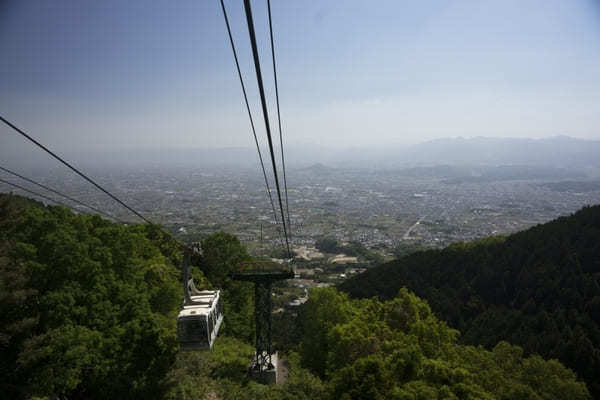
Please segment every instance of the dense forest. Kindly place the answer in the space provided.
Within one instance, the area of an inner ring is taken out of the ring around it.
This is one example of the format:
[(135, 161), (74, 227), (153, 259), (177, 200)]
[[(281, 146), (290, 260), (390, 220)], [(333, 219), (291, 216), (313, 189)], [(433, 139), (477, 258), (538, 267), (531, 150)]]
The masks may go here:
[(595, 398), (600, 398), (600, 205), (584, 208), (572, 215), (505, 237), (494, 237), (470, 243), (459, 243), (442, 250), (420, 251), (372, 269), (361, 275), (342, 284), (341, 289), (358, 298), (377, 296), (381, 299), (393, 299), (401, 287), (406, 287), (428, 302), (437, 316), (462, 332), (460, 340), (464, 344), (482, 345), (491, 350), (501, 339), (523, 347), (526, 354), (538, 354), (548, 358), (557, 358), (584, 379)]
[(0, 199), (0, 339), (2, 354), (0, 361), (0, 384), (5, 398), (27, 398), (35, 395), (66, 398), (122, 398), (126, 392), (131, 397), (152, 397), (167, 390), (165, 377), (174, 361), (177, 349), (174, 318), (181, 299), (178, 270), (174, 266), (180, 256), (177, 246), (155, 226), (145, 225), (124, 226), (109, 222), (96, 215), (77, 215), (62, 207), (46, 207), (18, 196), (2, 195)]
[(250, 284), (232, 281), (228, 273), (253, 258), (235, 236), (220, 231), (202, 240), (203, 256), (194, 258), (196, 285), (205, 288), (219, 288), (223, 291), (225, 322), (212, 351), (178, 352), (175, 321), (182, 299), (179, 245), (155, 225), (118, 225), (94, 215), (78, 215), (62, 207), (50, 207), (15, 195), (0, 195), (0, 390), (2, 397), (18, 399), (109, 399), (132, 398), (163, 399), (399, 399), (461, 398), (478, 399), (590, 399), (586, 386), (559, 362), (525, 354), (521, 348), (500, 340), (487, 350), (458, 343), (459, 332), (437, 318), (427, 303), (406, 289), (399, 289), (386, 300), (372, 299), (351, 300), (347, 295), (332, 288), (312, 289), (309, 300), (286, 325), (290, 339), (278, 349), (290, 372), (284, 385), (265, 386), (249, 380), (247, 370), (253, 351), (253, 290)]

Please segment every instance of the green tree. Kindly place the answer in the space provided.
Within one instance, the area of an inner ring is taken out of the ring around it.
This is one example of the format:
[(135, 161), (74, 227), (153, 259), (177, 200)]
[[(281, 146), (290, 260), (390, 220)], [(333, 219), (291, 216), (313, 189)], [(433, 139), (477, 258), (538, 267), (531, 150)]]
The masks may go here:
[(254, 339), (254, 292), (252, 283), (236, 281), (231, 278), (231, 273), (242, 269), (244, 264), (253, 261), (246, 249), (235, 235), (220, 231), (211, 235), (202, 241), (203, 256), (200, 267), (206, 278), (214, 288), (222, 290), (224, 306), (224, 317), (223, 334), (233, 336), (251, 343)]
[(348, 297), (344, 294), (332, 288), (322, 288), (309, 290), (309, 297), (310, 299), (301, 311), (302, 339), (300, 346), (300, 352), (302, 365), (322, 377), (325, 376), (329, 347), (329, 330), (337, 324), (343, 323), (350, 318), (352, 311)]
[(492, 237), (468, 243), (456, 243), (444, 249), (419, 251), (369, 270), (340, 284), (340, 288), (355, 297), (377, 296), (381, 299), (392, 299), (404, 285), (430, 303), (433, 310), (438, 316), (462, 332), (461, 343), (482, 345), (489, 349), (504, 340), (523, 347), (525, 354), (539, 354), (546, 358), (557, 358), (586, 381), (594, 397), (600, 398), (600, 385), (597, 372), (600, 368), (600, 313), (596, 312), (600, 291), (597, 276), (600, 272), (600, 206), (583, 208), (574, 214), (504, 237)]
[(312, 290), (305, 311), (300, 315), (305, 331), (300, 348), (303, 364), (327, 379), (330, 399), (420, 399), (439, 398), (518, 399), (522, 398), (557, 399), (565, 398), (590, 399), (585, 384), (576, 381), (576, 376), (555, 360), (546, 361), (537, 356), (525, 358), (521, 348), (501, 341), (492, 352), (483, 349), (457, 344), (458, 332), (436, 318), (428, 304), (404, 288), (393, 300), (382, 302), (375, 299), (349, 300), (332, 288)]
[(315, 247), (319, 250), (325, 253), (334, 253), (338, 252), (339, 248), (339, 243), (335, 238), (329, 237), (322, 237), (318, 239), (317, 239), (315, 243)]
[(221, 231), (209, 236), (203, 240), (201, 244), (203, 253), (201, 269), (208, 280), (216, 287), (223, 287), (226, 282), (229, 278), (229, 274), (242, 268), (243, 263), (250, 261), (250, 257), (246, 249), (235, 235)]
[(150, 239), (151, 231), (139, 226), (121, 226), (91, 215), (76, 215), (63, 207), (46, 207), (0, 198), (0, 223), (11, 235), (3, 237), (0, 247), (0, 322), (3, 346), (0, 367), (8, 385), (2, 385), (5, 395), (15, 398), (25, 398), (35, 395), (43, 397), (95, 398), (136, 397), (158, 398), (164, 390), (164, 378), (174, 359), (176, 349), (175, 318), (181, 297), (179, 273), (168, 256), (176, 245), (165, 237)]

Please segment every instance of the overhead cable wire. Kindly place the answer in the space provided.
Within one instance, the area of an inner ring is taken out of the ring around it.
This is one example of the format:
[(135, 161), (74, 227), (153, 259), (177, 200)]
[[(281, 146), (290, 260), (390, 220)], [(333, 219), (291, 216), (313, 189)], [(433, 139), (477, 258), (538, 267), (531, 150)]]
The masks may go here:
[(17, 132), (42, 149), (63, 164), (72, 170), (87, 181), (106, 194), (147, 223), (152, 224), (152, 222), (128, 205), (107, 190), (76, 168), (35, 139), (0, 115), (0, 120), (8, 126)]
[(4, 180), (0, 178), (0, 183), (6, 184), (7, 185), (12, 186), (21, 190), (39, 197), (52, 202), (66, 207), (70, 209), (72, 209), (72, 207), (66, 204), (54, 199), (26, 188), (14, 183)]
[[(0, 115), (0, 120), (5, 124), (20, 134), (39, 147), (66, 166), (107, 195), (150, 225), (155, 225), (155, 224), (118, 198), (93, 180), (73, 166), (68, 162), (53, 152), (45, 146), (12, 123)], [(170, 237), (178, 244), (183, 247), (189, 247), (175, 238), (168, 232), (159, 226), (159, 229), (165, 233)], [(49, 198), (45, 196), (40, 196), (42, 197), (63, 205), (65, 204)], [(37, 195), (38, 194), (23, 188), (21, 189)], [(17, 186), (17, 185), (5, 182), (13, 186)]]
[[(35, 191), (31, 190), (19, 185), (5, 180), (0, 178), (0, 183), (2, 183), (11, 186), (28, 193), (54, 203), (68, 208), (75, 211), (79, 211), (67, 204), (57, 200), (44, 195)], [(189, 246), (181, 242), (169, 234), (170, 237), (179, 245), (185, 247), (183, 248), (188, 248)], [(127, 223), (122, 221), (116, 220), (125, 224)], [(115, 219), (117, 218), (111, 217), (109, 217)], [(165, 231), (161, 227), (161, 230)]]
[(277, 73), (274, 45), (272, 21), (270, 0), (267, 0), (268, 15), (269, 21), (270, 40), (271, 48), (272, 60), (274, 79), (277, 113), (279, 134), (281, 154), (285, 199), (289, 236), (289, 240), (292, 241), (292, 230), (289, 209), (289, 203), (285, 163), (284, 150), (282, 136), (282, 128), (280, 112), (280, 108)]
[[(270, 203), (274, 216), (276, 225), (278, 223), (278, 219), (277, 214), (272, 196), (270, 187), (265, 168), (261, 150), (257, 137), (256, 131), (247, 96), (247, 94), (241, 71), (233, 38), (225, 6), (223, 0), (220, 0), (222, 10), (227, 30), (229, 39), (233, 54), (237, 71), (241, 86), (245, 104), (250, 122), (251, 128), (256, 146), (267, 191)], [(276, 231), (281, 235), (280, 229)]]
[(104, 216), (122, 223), (127, 223), (99, 209), (89, 205), (81, 201), (60, 192), (52, 188), (42, 184), (8, 169), (0, 166), (0, 170), (1, 170), (19, 178), (30, 183), (56, 194), (71, 201), (83, 206)]
[(255, 32), (250, 2), (250, 0), (244, 0), (245, 10), (248, 28), (252, 49), (255, 68), (260, 95), (262, 108), (265, 124), (269, 147), (276, 186), (279, 204), (282, 218), (282, 222), (288, 255), (289, 258), (291, 255), (287, 230), (285, 215), (283, 207), (275, 157), (272, 140), (267, 107), (259, 58)]

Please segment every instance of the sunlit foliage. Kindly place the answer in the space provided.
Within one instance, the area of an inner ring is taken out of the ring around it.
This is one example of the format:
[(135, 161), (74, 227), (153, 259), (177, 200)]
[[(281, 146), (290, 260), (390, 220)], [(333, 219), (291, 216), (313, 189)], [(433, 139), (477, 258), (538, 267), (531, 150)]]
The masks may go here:
[(174, 322), (180, 298), (179, 271), (172, 264), (177, 245), (159, 236), (155, 226), (123, 226), (111, 223), (97, 216), (76, 215), (62, 207), (22, 206), (22, 199), (2, 195), (0, 199), (1, 242), (0, 249), (0, 317), (1, 337), (0, 377), (3, 394), (12, 398), (21, 398), (33, 395), (88, 398), (117, 398), (128, 392), (133, 397), (159, 398), (163, 392), (164, 377), (174, 360), (177, 347)]
[(557, 358), (584, 379), (595, 398), (600, 396), (600, 283), (600, 206), (586, 207), (574, 214), (506, 237), (493, 237), (470, 243), (457, 243), (443, 250), (420, 251), (373, 269), (341, 285), (341, 289), (356, 297), (378, 296), (383, 299), (392, 299), (404, 285), (429, 302), (438, 316), (462, 332), (461, 342), (468, 344), (482, 345), (491, 350), (501, 339), (522, 346), (526, 354), (538, 354), (548, 358)]
[(426, 303), (405, 289), (400, 290), (396, 299), (384, 302), (373, 299), (353, 300), (331, 288), (312, 290), (302, 318), (305, 326), (301, 347), (302, 365), (327, 379), (330, 399), (416, 399), (451, 398), (504, 399), (590, 399), (585, 384), (576, 381), (576, 376), (557, 361), (546, 361), (536, 355), (525, 359), (521, 348), (504, 342), (498, 343), (492, 351), (457, 344), (458, 332), (436, 318)]

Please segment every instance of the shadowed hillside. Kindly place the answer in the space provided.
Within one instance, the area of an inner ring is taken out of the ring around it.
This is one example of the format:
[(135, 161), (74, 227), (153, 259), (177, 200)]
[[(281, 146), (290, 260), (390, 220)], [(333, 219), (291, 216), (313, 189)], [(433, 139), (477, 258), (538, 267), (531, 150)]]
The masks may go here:
[(461, 342), (491, 347), (501, 339), (523, 346), (526, 352), (559, 359), (585, 379), (594, 395), (600, 396), (600, 251), (600, 206), (586, 207), (574, 214), (506, 237), (493, 237), (471, 243), (458, 243), (441, 250), (422, 251), (382, 265), (343, 283), (340, 288), (354, 297), (379, 297), (383, 299), (392, 299), (401, 287), (406, 287), (428, 301), (436, 314), (462, 332)]

